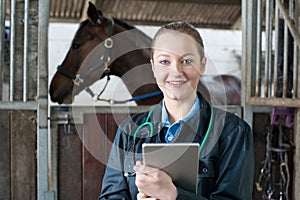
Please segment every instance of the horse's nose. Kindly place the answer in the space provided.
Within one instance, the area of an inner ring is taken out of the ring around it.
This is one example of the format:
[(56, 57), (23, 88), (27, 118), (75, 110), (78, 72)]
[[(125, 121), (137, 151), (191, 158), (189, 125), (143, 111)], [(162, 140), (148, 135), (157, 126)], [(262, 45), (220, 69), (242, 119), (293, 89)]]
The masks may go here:
[(52, 102), (56, 102), (56, 98), (54, 96), (54, 89), (52, 85), (50, 85), (49, 90), (50, 98)]

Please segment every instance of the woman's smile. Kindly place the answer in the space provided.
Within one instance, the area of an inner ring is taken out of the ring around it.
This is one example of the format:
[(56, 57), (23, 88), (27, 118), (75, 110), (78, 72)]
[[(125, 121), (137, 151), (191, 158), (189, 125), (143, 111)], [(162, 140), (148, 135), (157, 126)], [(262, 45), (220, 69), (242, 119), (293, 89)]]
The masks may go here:
[(166, 81), (169, 86), (175, 88), (179, 88), (186, 84), (188, 82), (185, 80), (173, 80), (169, 81)]

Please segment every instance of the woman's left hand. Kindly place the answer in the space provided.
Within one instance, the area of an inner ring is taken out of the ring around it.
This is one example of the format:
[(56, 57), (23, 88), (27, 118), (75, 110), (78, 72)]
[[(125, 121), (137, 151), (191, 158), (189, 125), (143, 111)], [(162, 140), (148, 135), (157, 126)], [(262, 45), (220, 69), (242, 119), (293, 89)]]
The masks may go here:
[(167, 174), (161, 170), (144, 165), (143, 165), (141, 161), (137, 161), (136, 166), (135, 164), (134, 169), (136, 173), (136, 185), (140, 193), (137, 195), (138, 199), (162, 199), (160, 200), (176, 199), (177, 195), (177, 190), (175, 186), (172, 181), (171, 177)]

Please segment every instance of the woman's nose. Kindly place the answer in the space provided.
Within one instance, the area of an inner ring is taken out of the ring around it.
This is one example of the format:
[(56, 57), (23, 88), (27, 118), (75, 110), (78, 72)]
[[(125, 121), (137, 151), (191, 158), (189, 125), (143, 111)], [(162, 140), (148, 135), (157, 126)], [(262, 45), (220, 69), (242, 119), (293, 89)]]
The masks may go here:
[(174, 71), (176, 73), (182, 74), (182, 70), (183, 72), (182, 67), (182, 66), (180, 62), (173, 62), (172, 65), (172, 69), (171, 67), (172, 71)]

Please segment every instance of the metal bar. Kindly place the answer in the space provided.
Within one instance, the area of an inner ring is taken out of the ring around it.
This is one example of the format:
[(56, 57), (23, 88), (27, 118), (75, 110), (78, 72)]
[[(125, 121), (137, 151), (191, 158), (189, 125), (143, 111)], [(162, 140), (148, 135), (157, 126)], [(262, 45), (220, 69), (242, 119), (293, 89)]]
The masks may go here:
[(15, 24), (16, 18), (15, 20), (16, 6), (16, 0), (11, 0), (11, 12), (10, 29), (10, 84), (9, 101), (11, 101), (11, 103), (14, 99), (14, 72), (15, 64), (14, 60), (15, 50), (14, 45), (15, 47)]
[(265, 28), (266, 26), (265, 34), (266, 38), (265, 45), (265, 56), (264, 73), (263, 86), (264, 90), (262, 94), (262, 97), (267, 97), (268, 95), (268, 78), (270, 62), (270, 52), (271, 50), (270, 45), (271, 45), (270, 41), (272, 41), (271, 34), (272, 27), (271, 26), (271, 11), (272, 7), (271, 0), (267, 0), (266, 3), (266, 16), (265, 14), (266, 19), (266, 23)]
[(261, 29), (262, 24), (261, 15), (262, 17), (261, 13), (262, 9), (261, 10), (262, 5), (261, 0), (257, 0), (257, 19), (256, 40), (256, 73), (255, 77), (256, 81), (255, 88), (255, 96), (259, 96), (260, 94), (261, 89), (260, 85), (261, 81), (260, 77), (261, 65), (261, 42), (262, 38)]
[(269, 98), (271, 96), (271, 92), (272, 74), (272, 54), (273, 48), (272, 50), (273, 30), (274, 10), (274, 2), (275, 1), (271, 0), (270, 5), (270, 17), (269, 32), (268, 49), (268, 58), (267, 75), (267, 91), (268, 89), (267, 94)]
[(43, 1), (39, 1), (38, 11), (39, 15), (38, 34), (38, 57), (37, 98), (38, 105), (37, 112), (37, 196), (39, 200), (42, 199), (50, 200), (55, 199), (55, 191), (51, 190), (51, 158), (49, 150), (51, 149), (51, 145), (49, 142), (48, 120), (48, 30), (49, 22), (50, 4), (50, 0)]
[(299, 86), (298, 88), (297, 85), (297, 80), (298, 80), (300, 79), (296, 76), (300, 73), (297, 72), (299, 72), (298, 68), (299, 62), (297, 58), (297, 54), (299, 53), (299, 50), (295, 44), (294, 43), (294, 47), (293, 62), (293, 93), (292, 98), (297, 98), (297, 94)]
[(25, 0), (24, 11), (24, 43), (23, 60), (23, 101), (26, 102), (27, 100), (27, 83), (28, 59), (28, 34), (29, 30), (28, 26), (29, 22), (29, 0)]
[(288, 27), (289, 28), (292, 35), (298, 47), (300, 47), (300, 36), (299, 31), (295, 26), (293, 22), (290, 18), (288, 12), (284, 6), (282, 2), (279, 1), (281, 0), (276, 0), (276, 4), (277, 3), (280, 10), (284, 19), (287, 23)]
[(4, 40), (5, 34), (5, 24), (6, 6), (6, 0), (1, 0), (0, 3), (0, 10), (1, 8), (0, 15), (0, 46), (0, 77), (1, 75), (0, 84), (0, 101), (4, 100), (3, 99), (2, 93), (3, 91), (3, 81), (2, 76), (4, 69), (4, 54), (5, 50), (4, 48), (5, 38)]
[(283, 41), (284, 39), (283, 57), (283, 97), (286, 98), (287, 96), (287, 90), (288, 72), (288, 53), (291, 53), (289, 52), (288, 51), (288, 28), (285, 20), (284, 23), (284, 36)]
[(37, 103), (35, 102), (30, 101), (24, 102), (18, 102), (14, 101), (16, 102), (0, 102), (0, 110), (36, 110), (37, 108)]
[[(293, 43), (293, 48), (292, 52), (287, 52), (290, 54), (292, 54), (292, 64), (291, 62), (292, 68), (292, 73), (289, 75), (292, 76), (292, 80), (288, 80), (288, 81), (292, 81), (292, 88), (288, 88), (292, 91), (288, 91), (293, 95), (289, 98), (296, 98), (296, 87), (297, 81), (296, 83), (297, 78), (296, 78), (297, 66), (297, 44), (296, 46), (294, 40)], [(294, 5), (294, 0), (290, 0), (289, 3), (289, 11), (290, 17), (294, 20), (294, 24), (296, 24), (295, 21), (297, 11), (295, 11), (296, 5)]]
[(278, 60), (279, 50), (278, 52), (279, 46), (279, 13), (279, 9), (277, 4), (275, 4), (275, 40), (274, 59), (273, 72), (274, 70), (273, 79), (273, 95), (270, 96), (275, 97), (276, 95), (275, 91), (276, 93), (278, 86)]
[(242, 0), (242, 56), (242, 90), (241, 88), (242, 96), (242, 106), (244, 110), (243, 114), (243, 118), (252, 128), (253, 124), (253, 117), (252, 106), (248, 104), (252, 93), (252, 86), (254, 81), (252, 77), (253, 67), (253, 50), (255, 49), (255, 45), (252, 41), (253, 38), (254, 42), (256, 38), (255, 34), (256, 32), (254, 28), (255, 21), (255, 17), (257, 17), (257, 6), (253, 0)]

